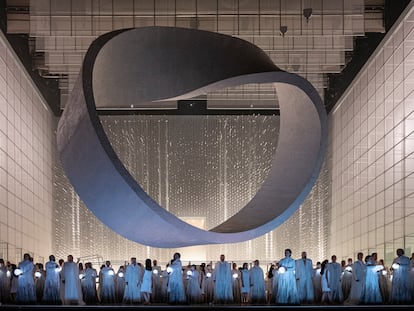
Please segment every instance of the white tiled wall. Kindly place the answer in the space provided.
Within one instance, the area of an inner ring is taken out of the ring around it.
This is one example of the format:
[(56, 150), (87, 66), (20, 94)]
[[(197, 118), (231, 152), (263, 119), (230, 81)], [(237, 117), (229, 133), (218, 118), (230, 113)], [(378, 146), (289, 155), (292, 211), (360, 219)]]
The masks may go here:
[(336, 253), (342, 257), (354, 257), (357, 252), (361, 251), (367, 254), (375, 251), (389, 263), (396, 256), (395, 252), (396, 248), (404, 248), (408, 256), (414, 251), (414, 29), (414, 12), (413, 5), (409, 4), (406, 10), (366, 64), (356, 77), (348, 90), (343, 96), (330, 115), (330, 121), (332, 168), (332, 217), (329, 241), (329, 249), (332, 254)]
[(55, 141), (54, 131), (56, 120), (43, 99), (1, 31), (0, 33), (0, 182), (0, 257), (18, 263), (21, 259), (24, 252), (30, 252), (36, 261), (43, 261), (50, 254), (52, 247), (52, 212), (53, 202), (52, 198), (53, 156)]

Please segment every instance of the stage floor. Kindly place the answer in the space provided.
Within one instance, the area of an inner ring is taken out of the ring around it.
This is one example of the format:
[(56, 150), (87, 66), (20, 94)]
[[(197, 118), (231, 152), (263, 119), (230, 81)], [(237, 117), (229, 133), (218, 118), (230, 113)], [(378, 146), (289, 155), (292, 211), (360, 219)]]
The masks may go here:
[(135, 310), (167, 310), (171, 309), (180, 310), (201, 309), (206, 311), (209, 310), (224, 310), (228, 311), (245, 310), (272, 310), (276, 309), (279, 311), (289, 310), (290, 311), (300, 310), (304, 311), (306, 310), (313, 311), (320, 310), (343, 311), (369, 311), (414, 310), (414, 304), (408, 305), (306, 305), (294, 306), (272, 305), (210, 305), (206, 304), (184, 305), (155, 304), (147, 305), (138, 304), (136, 305), (65, 305), (26, 305), (2, 304), (0, 307), (0, 311), (18, 311), (63, 310), (68, 311), (72, 310), (76, 311), (83, 310), (120, 310), (124, 311)]

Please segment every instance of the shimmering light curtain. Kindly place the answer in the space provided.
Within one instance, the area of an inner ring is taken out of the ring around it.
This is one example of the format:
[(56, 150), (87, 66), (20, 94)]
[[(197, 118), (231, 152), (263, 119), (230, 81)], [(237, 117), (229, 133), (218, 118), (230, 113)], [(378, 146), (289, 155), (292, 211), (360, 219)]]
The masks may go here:
[[(279, 116), (261, 116), (245, 115), (223, 116), (101, 116), (101, 120), (112, 145), (127, 168), (144, 189), (162, 206), (179, 217), (188, 218), (204, 218), (205, 229), (212, 228), (234, 214), (252, 198), (266, 176), (276, 147), (279, 127)], [(74, 193), (60, 166), (57, 170), (55, 185), (57, 185), (55, 242), (56, 254), (63, 258), (72, 252), (75, 256), (98, 262), (108, 259), (115, 264), (122, 264), (133, 255), (143, 261), (147, 257), (155, 258), (162, 262), (167, 262), (174, 250), (151, 248), (131, 242), (114, 233), (98, 221), (81, 202), (73, 199)], [(318, 212), (327, 204), (322, 200), (314, 200), (305, 204), (286, 225), (255, 240), (235, 244), (207, 246), (198, 261), (216, 261), (221, 253), (225, 253), (227, 258), (240, 263), (258, 258), (264, 263), (276, 260), (283, 257), (283, 248), (288, 247), (297, 250), (295, 255), (300, 255), (301, 247), (305, 247), (309, 254), (323, 258), (321, 254), (323, 237), (323, 218), (327, 214)], [(323, 197), (319, 190), (326, 188), (316, 185), (310, 196)], [(79, 225), (68, 223), (68, 219), (73, 222), (79, 221)], [(68, 235), (68, 230), (76, 231)]]

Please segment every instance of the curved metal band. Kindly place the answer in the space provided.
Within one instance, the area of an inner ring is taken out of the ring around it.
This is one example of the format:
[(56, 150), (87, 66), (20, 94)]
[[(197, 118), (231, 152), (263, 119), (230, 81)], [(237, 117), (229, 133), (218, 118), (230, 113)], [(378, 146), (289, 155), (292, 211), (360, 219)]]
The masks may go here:
[[(100, 37), (93, 42), (84, 59), (83, 67), (58, 126), (58, 148), (66, 174), (77, 192), (86, 205), (103, 223), (122, 236), (148, 246), (168, 248), (196, 245), (231, 243), (249, 240), (260, 236), (274, 229), (288, 219), (299, 207), (311, 190), (320, 172), (327, 143), (326, 113), (319, 95), (309, 82), (297, 75), (285, 72), (277, 68), (263, 51), (249, 42), (225, 35), (205, 31), (165, 27), (147, 27), (112, 32)], [(95, 102), (99, 102), (100, 107), (113, 106), (120, 101), (123, 106), (145, 102), (184, 99), (226, 87), (241, 85), (248, 83), (274, 83), (278, 96), (281, 118), (278, 144), (268, 176), (253, 199), (234, 216), (210, 231), (199, 229), (181, 220), (161, 207), (140, 187), (121, 162), (111, 146), (97, 115)]]

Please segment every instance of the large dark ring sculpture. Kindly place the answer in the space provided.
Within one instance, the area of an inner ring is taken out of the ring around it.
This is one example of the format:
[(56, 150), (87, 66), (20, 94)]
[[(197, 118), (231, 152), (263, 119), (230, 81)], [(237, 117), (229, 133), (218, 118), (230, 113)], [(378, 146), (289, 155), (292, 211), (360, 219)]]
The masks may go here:
[[(87, 51), (79, 77), (59, 122), (57, 136), (58, 148), (66, 174), (79, 196), (90, 210), (106, 225), (125, 238), (153, 247), (170, 248), (197, 245), (241, 242), (258, 237), (274, 229), (288, 219), (299, 207), (311, 190), (320, 172), (327, 143), (326, 112), (319, 95), (309, 82), (297, 75), (280, 70), (261, 49), (249, 42), (222, 34), (190, 29), (163, 27), (146, 27), (110, 32), (96, 39)], [(148, 102), (185, 99), (219, 89), (249, 83), (274, 83), (280, 106), (280, 130), (277, 147), (268, 176), (253, 199), (235, 215), (209, 231), (197, 228), (179, 219), (157, 204), (138, 184), (123, 165), (111, 146), (97, 115), (95, 103), (102, 107), (127, 106)]]

